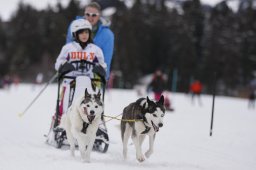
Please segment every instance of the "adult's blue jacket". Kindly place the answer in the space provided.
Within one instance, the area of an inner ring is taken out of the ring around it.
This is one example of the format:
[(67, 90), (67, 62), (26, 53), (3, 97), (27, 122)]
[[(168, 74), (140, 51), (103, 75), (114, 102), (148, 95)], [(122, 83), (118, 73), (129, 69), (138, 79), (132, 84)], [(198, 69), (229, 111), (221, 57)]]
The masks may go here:
[[(103, 52), (104, 56), (105, 62), (107, 65), (107, 72), (106, 77), (108, 81), (109, 78), (110, 70), (113, 53), (114, 45), (114, 36), (113, 32), (109, 29), (109, 24), (105, 20), (101, 20), (99, 23), (97, 32), (94, 36), (93, 41), (93, 43), (101, 48)], [(68, 30), (66, 38), (66, 43), (73, 41), (73, 38), (71, 32), (71, 23), (68, 28)], [(84, 17), (81, 16), (77, 16), (76, 19), (80, 19)], [(103, 22), (104, 21), (106, 22)]]

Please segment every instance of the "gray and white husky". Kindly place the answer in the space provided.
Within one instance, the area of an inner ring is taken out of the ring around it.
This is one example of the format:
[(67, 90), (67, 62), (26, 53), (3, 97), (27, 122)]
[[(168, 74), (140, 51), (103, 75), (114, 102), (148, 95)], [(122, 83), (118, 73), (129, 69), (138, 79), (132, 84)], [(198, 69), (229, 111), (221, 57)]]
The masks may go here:
[(60, 126), (66, 130), (67, 138), (70, 145), (71, 155), (75, 157), (75, 149), (76, 139), (81, 155), (82, 161), (86, 162), (90, 162), (90, 156), (96, 136), (97, 129), (98, 129), (101, 118), (101, 114), (103, 113), (103, 103), (101, 99), (101, 95), (100, 91), (96, 94), (89, 94), (86, 88), (84, 95), (80, 97), (71, 105), (66, 114), (62, 116)]
[(164, 99), (163, 95), (158, 101), (153, 101), (148, 98), (141, 98), (125, 107), (123, 111), (123, 114), (121, 122), (121, 133), (123, 144), (123, 155), (125, 160), (127, 157), (127, 146), (129, 138), (131, 137), (135, 146), (136, 150), (136, 157), (139, 162), (143, 162), (145, 159), (144, 155), (143, 155), (141, 147), (145, 137), (147, 134), (149, 137), (149, 148), (145, 155), (148, 159), (153, 152), (154, 141), (156, 133), (160, 130), (158, 129), (163, 126), (163, 118), (165, 114)]

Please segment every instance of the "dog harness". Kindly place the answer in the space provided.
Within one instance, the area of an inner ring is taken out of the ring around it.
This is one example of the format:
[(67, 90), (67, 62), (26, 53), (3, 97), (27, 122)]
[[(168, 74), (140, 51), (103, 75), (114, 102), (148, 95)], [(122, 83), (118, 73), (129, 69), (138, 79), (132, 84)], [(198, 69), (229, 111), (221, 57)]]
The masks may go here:
[(83, 121), (83, 126), (81, 132), (85, 134), (87, 133), (87, 129), (89, 125), (88, 123), (84, 122)]
[[(82, 133), (86, 134), (88, 126), (89, 126), (89, 123), (88, 123), (84, 121), (83, 122), (83, 126), (81, 130)], [(81, 104), (85, 103), (85, 98), (81, 103)], [(87, 113), (86, 115), (88, 116)]]
[(150, 130), (151, 128), (145, 125), (145, 123), (143, 122), (145, 126), (145, 130), (142, 132), (140, 133), (143, 134), (147, 134)]
[(141, 113), (139, 116), (141, 120), (142, 118), (143, 122), (144, 126), (145, 126), (145, 130), (142, 132), (140, 133), (143, 134), (147, 134), (151, 129), (152, 128), (148, 126), (145, 124), (149, 124), (148, 123), (145, 117), (145, 113), (148, 112), (148, 109), (145, 109), (145, 104), (142, 106)]

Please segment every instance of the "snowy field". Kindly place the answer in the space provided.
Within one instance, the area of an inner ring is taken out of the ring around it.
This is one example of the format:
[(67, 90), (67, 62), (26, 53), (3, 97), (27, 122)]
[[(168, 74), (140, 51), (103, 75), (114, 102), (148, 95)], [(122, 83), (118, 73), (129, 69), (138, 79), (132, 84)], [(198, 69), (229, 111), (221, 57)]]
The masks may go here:
[[(256, 170), (256, 109), (248, 109), (248, 101), (244, 99), (221, 97), (217, 96), (215, 103), (215, 111), (213, 133), (212, 137), (209, 136), (212, 96), (202, 96), (203, 105), (199, 106), (198, 104), (192, 105), (189, 96), (177, 93), (170, 95), (175, 111), (167, 113), (164, 120), (164, 125), (157, 134), (154, 152), (151, 157), (142, 163), (136, 162), (134, 145), (130, 144), (128, 150), (128, 160), (124, 161), (122, 157), (122, 145), (119, 127), (120, 121), (114, 120), (107, 122), (110, 140), (110, 146), (108, 152), (104, 154), (96, 152), (92, 152), (91, 157), (91, 163), (81, 163), (78, 151), (75, 158), (71, 158), (69, 150), (60, 150), (46, 144), (44, 134), (47, 134), (50, 126), (51, 118), (55, 110), (57, 90), (56, 84), (49, 86), (45, 91), (26, 113), (22, 118), (18, 117), (17, 114), (23, 111), (39, 92), (43, 86), (39, 86), (33, 89), (32, 85), (23, 85), (16, 87), (12, 87), (9, 91), (0, 89), (1, 110), (0, 115), (0, 170), (80, 170), (84, 169), (105, 170), (116, 170), (114, 169), (127, 170), (136, 169), (141, 170), (146, 169), (169, 170)], [(138, 97), (135, 91), (127, 90), (114, 90), (106, 92), (105, 103), (105, 113), (112, 116), (120, 114), (125, 106), (131, 102), (135, 101)], [(145, 152), (148, 145), (147, 140), (143, 146)]]

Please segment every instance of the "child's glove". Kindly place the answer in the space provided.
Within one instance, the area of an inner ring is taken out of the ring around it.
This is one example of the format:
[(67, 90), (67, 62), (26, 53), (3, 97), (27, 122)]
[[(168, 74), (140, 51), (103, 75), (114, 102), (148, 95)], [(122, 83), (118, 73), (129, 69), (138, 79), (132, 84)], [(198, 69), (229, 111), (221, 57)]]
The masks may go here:
[(105, 69), (101, 66), (102, 65), (96, 64), (93, 69), (92, 72), (97, 74), (101, 77), (105, 78), (106, 74), (106, 73)]
[(62, 65), (61, 65), (58, 71), (60, 75), (62, 75), (74, 70), (75, 70), (75, 67), (70, 63), (66, 62)]

